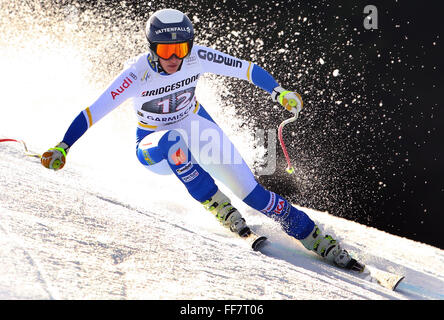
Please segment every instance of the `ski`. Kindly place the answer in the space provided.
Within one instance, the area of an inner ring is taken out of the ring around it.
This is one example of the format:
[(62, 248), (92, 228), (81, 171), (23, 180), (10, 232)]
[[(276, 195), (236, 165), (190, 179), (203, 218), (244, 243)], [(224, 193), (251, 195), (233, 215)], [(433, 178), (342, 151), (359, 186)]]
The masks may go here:
[(395, 291), (398, 286), (405, 277), (405, 276), (381, 270), (378, 269), (372, 266), (366, 266), (362, 272), (362, 273), (366, 280), (368, 280), (371, 282), (376, 283), (388, 289)]
[(364, 279), (373, 283), (377, 283), (383, 287), (394, 291), (402, 280), (405, 278), (404, 276), (389, 272), (380, 270), (372, 266), (367, 266), (356, 260), (352, 258), (352, 259), (345, 268), (346, 269), (358, 274), (361, 275)]
[(251, 247), (254, 251), (258, 251), (265, 243), (267, 239), (267, 237), (263, 236), (257, 234), (249, 228), (247, 227), (245, 231), (244, 230), (240, 236), (249, 243)]
[(353, 258), (345, 268), (362, 275), (364, 279), (374, 283), (377, 283), (382, 286), (393, 291), (395, 290), (401, 281), (405, 278), (404, 276), (389, 272), (380, 270), (374, 267), (367, 266), (361, 263), (354, 259)]
[(362, 275), (364, 279), (374, 283), (377, 283), (382, 286), (393, 291), (396, 289), (399, 284), (405, 277), (401, 275), (399, 275), (385, 271), (380, 270), (374, 267), (367, 266), (359, 262), (355, 259), (352, 259), (345, 268), (352, 271)]
[[(400, 275), (386, 271), (380, 270), (372, 266), (367, 266), (353, 258), (344, 269), (332, 263), (331, 265), (338, 269), (349, 270), (350, 272), (358, 277), (370, 282), (375, 283), (385, 288), (390, 290), (395, 291), (398, 286), (405, 277), (405, 276)], [(272, 243), (265, 236), (261, 236), (250, 230), (242, 237), (248, 242), (249, 242), (253, 250), (258, 251), (264, 247), (270, 245), (272, 249)], [(266, 255), (269, 255), (267, 253), (261, 250), (260, 252)]]
[[(351, 271), (352, 273), (365, 280), (379, 285), (390, 290), (394, 291), (402, 280), (406, 277), (390, 272), (380, 270), (372, 266), (367, 266), (356, 259), (352, 258), (345, 267), (340, 267), (332, 263), (332, 265), (337, 268)], [(258, 251), (266, 245), (274, 244), (268, 241), (267, 237), (257, 234), (247, 226), (237, 234), (243, 239), (246, 240), (254, 251)], [(266, 252), (260, 251), (262, 254), (268, 255)]]
[(362, 272), (365, 270), (365, 265), (364, 265), (356, 260), (352, 258), (345, 268), (345, 269), (349, 269), (349, 270), (361, 273)]

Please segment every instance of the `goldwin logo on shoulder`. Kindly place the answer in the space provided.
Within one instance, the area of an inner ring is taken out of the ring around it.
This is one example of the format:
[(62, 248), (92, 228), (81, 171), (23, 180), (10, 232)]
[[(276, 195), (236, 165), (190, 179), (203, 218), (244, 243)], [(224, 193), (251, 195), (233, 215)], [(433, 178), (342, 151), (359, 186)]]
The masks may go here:
[(198, 54), (199, 58), (207, 60), (211, 62), (217, 63), (220, 64), (224, 64), (228, 66), (238, 68), (242, 68), (242, 62), (236, 59), (228, 57), (218, 53), (214, 53), (203, 49), (198, 49)]

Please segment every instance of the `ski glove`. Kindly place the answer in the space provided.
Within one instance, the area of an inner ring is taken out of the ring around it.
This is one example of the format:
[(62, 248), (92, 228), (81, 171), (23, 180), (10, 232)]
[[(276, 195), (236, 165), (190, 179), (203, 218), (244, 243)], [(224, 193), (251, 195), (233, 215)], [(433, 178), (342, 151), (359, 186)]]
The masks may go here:
[(272, 97), (273, 101), (278, 102), (283, 106), (289, 111), (295, 114), (297, 114), (302, 110), (303, 106), (303, 102), (301, 96), (297, 93), (289, 91), (286, 90), (279, 86), (275, 88), (274, 88), (272, 93)]
[(41, 158), (41, 162), (43, 166), (49, 169), (56, 170), (62, 169), (64, 167), (66, 160), (66, 156), (69, 150), (69, 146), (65, 143), (61, 141), (58, 145), (53, 148), (51, 148), (43, 154)]

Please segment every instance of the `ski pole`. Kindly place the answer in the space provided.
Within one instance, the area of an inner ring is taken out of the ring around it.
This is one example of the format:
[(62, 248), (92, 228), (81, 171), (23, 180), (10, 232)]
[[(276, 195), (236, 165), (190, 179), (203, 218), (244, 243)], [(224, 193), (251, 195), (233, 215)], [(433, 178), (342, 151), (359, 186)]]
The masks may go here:
[(14, 142), (21, 143), (23, 146), (25, 150), (25, 155), (28, 156), (38, 158), (40, 159), (41, 157), (41, 155), (36, 153), (30, 152), (27, 147), (25, 142), (23, 140), (19, 140), (7, 138), (3, 139), (0, 139), (0, 142)]
[(287, 166), (286, 171), (290, 174), (294, 173), (294, 168), (291, 163), (285, 144), (283, 140), (283, 133), (282, 135), (283, 127), (286, 125), (297, 120), (298, 116), (298, 113), (295, 113), (294, 116), (286, 120), (285, 120), (279, 125), (278, 130), (278, 135), (281, 147), (284, 153), (287, 162)]

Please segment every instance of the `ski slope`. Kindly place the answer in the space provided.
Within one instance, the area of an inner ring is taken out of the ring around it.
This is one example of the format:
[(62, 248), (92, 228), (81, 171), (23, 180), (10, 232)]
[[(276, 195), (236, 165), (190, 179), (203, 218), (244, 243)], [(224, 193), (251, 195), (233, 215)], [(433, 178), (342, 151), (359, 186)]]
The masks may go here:
[[(345, 271), (337, 269), (320, 260), (282, 232), (274, 222), (234, 201), (243, 211), (247, 220), (254, 229), (269, 237), (272, 243), (264, 248), (266, 255), (250, 250), (246, 243), (221, 227), (215, 219), (198, 204), (190, 200), (183, 187), (170, 176), (161, 180), (142, 168), (105, 170), (93, 169), (81, 163), (69, 162), (64, 170), (54, 172), (44, 169), (36, 159), (23, 156), (22, 145), (15, 143), (0, 143), (0, 299), (274, 299), (278, 300), (329, 299), (347, 300), (378, 299), (444, 299), (444, 250), (392, 235), (324, 213), (305, 209), (326, 231), (336, 235), (354, 255), (370, 265), (407, 276), (396, 291), (391, 291)], [(173, 193), (176, 200), (170, 201)]]
[[(298, 242), (290, 238), (270, 219), (249, 209), (239, 199), (231, 198), (252, 227), (269, 238), (272, 243), (261, 253), (252, 251), (245, 242), (221, 227), (215, 219), (190, 197), (175, 177), (155, 176), (140, 165), (135, 156), (135, 133), (136, 119), (130, 105), (122, 105), (91, 128), (70, 150), (65, 168), (57, 173), (44, 169), (36, 159), (24, 156), (22, 145), (15, 143), (0, 143), (0, 299), (252, 299), (293, 300), (324, 299), (351, 300), (444, 299), (444, 254), (443, 250), (389, 234), (321, 212), (304, 209), (325, 231), (337, 237), (354, 256), (374, 267), (405, 275), (405, 279), (394, 292), (345, 271), (334, 268), (301, 247)], [(116, 12), (80, 12), (73, 6), (66, 6), (54, 16), (39, 2), (14, 2), (3, 1), (0, 16), (4, 31), (0, 40), (0, 68), (5, 76), (0, 78), (2, 97), (0, 108), (0, 138), (24, 139), (32, 151), (42, 153), (59, 142), (74, 118), (100, 95), (108, 82), (116, 75), (127, 55), (140, 54), (139, 49), (147, 49), (143, 33), (129, 32), (136, 24), (133, 16), (114, 18)], [(253, 141), (254, 133), (244, 119), (237, 116), (236, 106), (221, 95), (231, 91), (224, 82), (202, 76), (196, 91), (197, 98), (233, 141), (250, 166), (264, 152)], [(267, 94), (261, 113), (273, 107)], [(282, 120), (289, 115), (282, 113)]]

